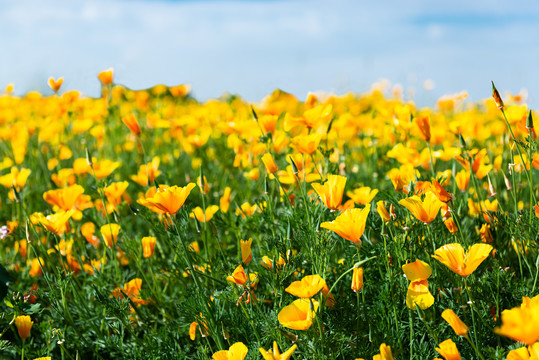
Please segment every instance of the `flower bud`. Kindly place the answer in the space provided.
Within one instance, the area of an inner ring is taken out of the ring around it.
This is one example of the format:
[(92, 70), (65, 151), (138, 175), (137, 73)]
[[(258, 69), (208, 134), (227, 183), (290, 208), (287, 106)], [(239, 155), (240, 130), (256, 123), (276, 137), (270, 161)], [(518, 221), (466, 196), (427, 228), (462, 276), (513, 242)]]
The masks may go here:
[(499, 109), (503, 109), (504, 105), (503, 101), (500, 95), (493, 82), (494, 81), (491, 81), (492, 85), (492, 95)]

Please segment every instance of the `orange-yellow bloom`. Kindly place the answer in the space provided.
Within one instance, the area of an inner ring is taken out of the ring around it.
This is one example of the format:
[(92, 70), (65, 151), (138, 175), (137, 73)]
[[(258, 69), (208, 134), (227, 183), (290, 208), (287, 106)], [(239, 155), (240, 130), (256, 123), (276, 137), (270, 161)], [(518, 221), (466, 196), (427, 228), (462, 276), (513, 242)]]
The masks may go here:
[(52, 205), (57, 206), (61, 209), (65, 211), (70, 210), (75, 207), (81, 196), (84, 192), (84, 188), (81, 186), (77, 184), (61, 189), (47, 191), (43, 195), (43, 199), (48, 203)]
[(141, 130), (137, 119), (134, 114), (131, 113), (121, 118), (122, 121), (129, 129), (135, 136), (139, 136), (141, 134)]
[(438, 199), (430, 190), (422, 201), (420, 197), (414, 195), (414, 196), (400, 200), (399, 203), (405, 207), (420, 221), (427, 224), (433, 221), (436, 217), (439, 211), (442, 204)]
[(364, 233), (367, 217), (370, 211), (370, 203), (363, 209), (356, 208), (345, 210), (333, 221), (320, 224), (320, 227), (328, 229), (333, 231), (345, 239), (356, 243), (360, 242), (361, 237)]
[(113, 244), (115, 244), (117, 241), (118, 234), (120, 229), (120, 225), (112, 223), (113, 224), (108, 224), (101, 226), (100, 231), (103, 237), (105, 243), (107, 247), (112, 248)]
[(153, 197), (138, 200), (138, 203), (149, 208), (151, 210), (160, 214), (174, 214), (181, 208), (192, 189), (195, 187), (195, 183), (189, 183), (186, 187), (171, 186), (173, 187), (160, 186), (158, 190)]
[(450, 193), (445, 190), (445, 189), (437, 180), (433, 179), (432, 181), (432, 185), (430, 189), (441, 202), (447, 203), (451, 201), (453, 197)]
[(301, 298), (296, 300), (289, 305), (284, 307), (278, 314), (278, 321), (284, 327), (296, 330), (305, 330), (309, 329), (314, 318), (319, 305), (318, 301), (310, 299)]
[(98, 78), (103, 85), (111, 85), (113, 82), (113, 70), (114, 69), (110, 68), (103, 71), (98, 74)]
[(529, 297), (524, 297), (521, 306), (513, 308), (509, 310), (504, 310), (501, 315), (502, 325), (494, 330), (497, 334), (505, 336), (527, 345), (531, 345), (535, 343), (539, 340), (539, 295), (530, 299)]
[(390, 215), (385, 206), (385, 204), (383, 200), (381, 200), (376, 203), (377, 205), (377, 211), (383, 221), (386, 223), (390, 222), (391, 218)]
[(215, 205), (213, 205), (206, 207), (205, 213), (202, 208), (198, 207), (194, 208), (192, 213), (190, 214), (190, 218), (196, 218), (200, 222), (204, 223), (210, 221), (213, 217), (215, 213), (219, 211), (219, 206)]
[(231, 189), (230, 187), (226, 187), (223, 195), (220, 199), (220, 209), (222, 213), (227, 213), (228, 211), (231, 199), (230, 200)]
[(40, 276), (44, 273), (43, 272), (41, 265), (45, 263), (41, 257), (38, 258), (33, 258), (31, 261), (31, 267), (29, 271), (29, 275), (32, 277)]
[(61, 77), (56, 80), (52, 77), (49, 77), (48, 82), (49, 87), (56, 93), (58, 92), (64, 80), (63, 77)]
[(320, 142), (322, 138), (322, 134), (314, 133), (309, 135), (300, 135), (295, 137), (291, 139), (292, 145), (297, 151), (303, 154), (311, 154), (315, 152), (318, 148)]
[(362, 289), (364, 284), (363, 279), (363, 268), (359, 268), (355, 267), (353, 270), (351, 288), (354, 292), (358, 292)]
[(346, 192), (347, 196), (351, 198), (356, 204), (366, 205), (370, 203), (376, 195), (378, 193), (378, 189), (372, 189), (369, 187), (360, 187), (358, 188), (357, 188), (352, 191), (348, 191)]
[(275, 162), (271, 153), (266, 153), (262, 156), (262, 160), (268, 172), (268, 173), (273, 174), (278, 171), (278, 167)]
[(455, 176), (456, 183), (458, 188), (462, 191), (465, 191), (468, 187), (470, 179), (470, 174), (469, 172), (465, 170), (460, 170)]
[(344, 190), (346, 183), (346, 177), (339, 175), (328, 175), (327, 181), (323, 184), (313, 183), (312, 186), (320, 197), (321, 199), (328, 208), (332, 210), (337, 210), (341, 204)]
[(62, 235), (66, 230), (68, 221), (73, 214), (73, 210), (65, 211), (61, 210), (54, 214), (46, 216), (46, 217), (42, 215), (38, 217), (38, 221), (49, 231), (58, 235)]
[(156, 241), (156, 237), (147, 236), (149, 237), (143, 237), (141, 240), (143, 248), (143, 254), (144, 258), (150, 258), (153, 254)]
[(32, 326), (34, 322), (31, 320), (30, 316), (26, 315), (19, 315), (21, 316), (17, 316), (15, 320), (15, 324), (17, 328), (19, 336), (23, 339), (25, 339), (29, 337)]
[(457, 243), (451, 243), (443, 246), (436, 250), (434, 255), (431, 256), (441, 262), (454, 272), (464, 277), (466, 277), (475, 271), (476, 268), (487, 258), (493, 247), (490, 245), (482, 243), (471, 246), (465, 254), (463, 247)]
[(215, 360), (243, 360), (246, 356), (248, 352), (248, 348), (241, 342), (237, 342), (231, 346), (228, 350), (222, 350), (217, 352), (213, 354), (212, 358)]
[(445, 360), (461, 360), (461, 357), (456, 346), (456, 345), (451, 339), (447, 339), (438, 345), (440, 346), (435, 349)]
[(428, 278), (432, 273), (430, 266), (426, 263), (417, 259), (415, 262), (403, 265), (402, 269), (407, 278), (411, 282), (408, 288), (406, 300), (406, 304), (410, 309), (415, 310), (417, 305), (424, 310), (430, 307), (434, 302), (434, 298), (428, 288)]
[(310, 298), (314, 296), (326, 286), (325, 280), (318, 275), (310, 275), (303, 277), (301, 281), (295, 281), (285, 289), (285, 291), (295, 296), (302, 298)]
[(380, 354), (375, 355), (373, 356), (373, 360), (394, 360), (394, 358), (392, 354), (391, 347), (387, 345), (384, 343), (383, 342), (380, 346)]
[(242, 265), (240, 265), (233, 271), (232, 275), (228, 276), (226, 280), (234, 283), (240, 285), (245, 285), (248, 279), (246, 274)]
[(449, 218), (444, 221), (444, 223), (445, 225), (450, 232), (450, 233), (454, 235), (455, 234), (458, 232), (458, 228), (456, 224), (452, 218)]
[(534, 343), (536, 344), (531, 345), (526, 348), (527, 347), (523, 347), (510, 351), (507, 355), (507, 360), (538, 360), (539, 358), (539, 343)]
[(444, 320), (449, 323), (449, 324), (458, 336), (462, 336), (466, 337), (468, 333), (469, 329), (467, 325), (463, 322), (460, 319), (455, 313), (452, 309), (447, 309), (443, 311), (441, 315)]
[(265, 360), (288, 360), (297, 348), (297, 344), (295, 344), (286, 351), (285, 352), (281, 354), (278, 348), (277, 342), (273, 341), (273, 350), (271, 349), (266, 351), (265, 349), (261, 348), (259, 348), (259, 350)]
[(430, 128), (430, 124), (429, 117), (427, 116), (419, 116), (414, 119), (414, 122), (417, 126), (420, 131), (421, 134), (423, 139), (427, 142), (429, 142), (431, 137)]
[(249, 240), (241, 240), (240, 242), (242, 258), (242, 262), (246, 264), (250, 263), (252, 259), (252, 254), (251, 250), (252, 238), (247, 239)]

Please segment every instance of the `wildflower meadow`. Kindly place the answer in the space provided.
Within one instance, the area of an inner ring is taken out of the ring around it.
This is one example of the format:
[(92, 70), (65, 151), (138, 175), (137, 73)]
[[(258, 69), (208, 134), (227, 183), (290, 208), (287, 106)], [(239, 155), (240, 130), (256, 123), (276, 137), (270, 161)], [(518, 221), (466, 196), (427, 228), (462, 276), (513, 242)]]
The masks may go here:
[(96, 99), (62, 87), (62, 79), (49, 79), (49, 92), (15, 95), (9, 84), (0, 97), (0, 359), (263, 359), (267, 360), (308, 359), (539, 359), (539, 249), (538, 154), (533, 112), (522, 95), (512, 95), (485, 83), (485, 100), (468, 102), (466, 92), (444, 96), (424, 109), (380, 85), (366, 93), (341, 95), (308, 94), (304, 100), (279, 89), (254, 104), (232, 94), (204, 102), (196, 101), (188, 84), (132, 90), (115, 82), (112, 68), (98, 74), (102, 95)]

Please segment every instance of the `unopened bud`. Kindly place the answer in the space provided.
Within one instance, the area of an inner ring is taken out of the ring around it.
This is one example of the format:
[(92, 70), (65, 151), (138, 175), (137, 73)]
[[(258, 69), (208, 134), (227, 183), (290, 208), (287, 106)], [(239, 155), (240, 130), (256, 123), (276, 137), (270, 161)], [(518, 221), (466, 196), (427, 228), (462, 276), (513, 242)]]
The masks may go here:
[(92, 156), (91, 158), (88, 148), (85, 148), (86, 158), (88, 166), (93, 166)]
[(494, 81), (491, 81), (492, 85), (492, 95), (499, 109), (503, 109), (504, 105), (503, 101), (500, 95), (493, 82)]
[(198, 219), (197, 220), (196, 215), (194, 219), (195, 221), (196, 229), (197, 233), (200, 233), (201, 232), (200, 227), (200, 225)]
[(533, 118), (532, 116), (532, 112), (530, 109), (527, 119), (526, 123), (526, 127), (529, 131), (530, 130), (534, 128)]
[(227, 340), (231, 337), (230, 336), (228, 332), (225, 328), (223, 323), (221, 323), (222, 327), (222, 334), (224, 339)]
[(33, 238), (30, 231), (30, 227), (29, 220), (27, 220), (26, 223), (25, 227), (26, 235), (26, 239), (28, 244), (32, 243)]
[(489, 191), (489, 197), (495, 196), (498, 193), (495, 190), (490, 178), (490, 175), (487, 174), (488, 179)]
[(292, 157), (293, 156), (289, 156), (290, 161), (292, 166), (294, 175), (297, 175), (299, 172), (298, 168)]
[(264, 193), (267, 194), (269, 193), (269, 187), (268, 180), (268, 176), (266, 176), (264, 180)]
[(255, 121), (258, 121), (258, 117), (257, 114), (252, 106), (251, 107), (251, 111)]
[(293, 343), (294, 343), (298, 340), (298, 336), (297, 335), (290, 332), (286, 330), (282, 329), (279, 328), (279, 329), (284, 336)]
[(507, 190), (511, 190), (512, 189), (512, 185), (510, 181), (505, 174), (504, 172), (503, 176), (504, 174), (504, 180)]
[(465, 149), (466, 147), (466, 143), (461, 133), (459, 131), (459, 140), (461, 148)]

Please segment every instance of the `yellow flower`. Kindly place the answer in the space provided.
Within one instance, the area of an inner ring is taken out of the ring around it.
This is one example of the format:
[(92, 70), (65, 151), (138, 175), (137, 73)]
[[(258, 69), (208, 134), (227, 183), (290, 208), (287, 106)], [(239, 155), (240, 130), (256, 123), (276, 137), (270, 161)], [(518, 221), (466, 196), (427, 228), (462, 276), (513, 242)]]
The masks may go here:
[(48, 82), (49, 87), (56, 93), (58, 92), (64, 80), (63, 77), (61, 77), (56, 80), (52, 77), (49, 77)]
[(81, 186), (77, 184), (61, 189), (47, 191), (43, 194), (43, 198), (48, 204), (54, 205), (65, 211), (73, 209), (77, 203), (79, 199), (84, 192), (84, 188)]
[(143, 254), (144, 258), (150, 258), (153, 254), (156, 241), (156, 239), (157, 238), (148, 236), (149, 237), (143, 237), (141, 240), (143, 248)]
[(363, 268), (359, 268), (355, 267), (353, 270), (352, 281), (351, 288), (354, 292), (358, 292), (362, 289), (364, 284), (363, 279)]
[(170, 187), (164, 186), (160, 186), (157, 192), (151, 197), (144, 199), (139, 199), (138, 203), (149, 208), (151, 210), (160, 214), (175, 214), (181, 207), (196, 184), (190, 182), (187, 186), (183, 187), (174, 186)]
[(539, 340), (539, 295), (531, 299), (528, 297), (524, 297), (521, 306), (513, 308), (509, 310), (504, 310), (501, 315), (502, 323), (501, 327), (495, 328), (494, 332), (500, 335), (502, 335), (527, 345), (531, 345), (535, 343)]
[(273, 341), (273, 350), (266, 350), (262, 348), (259, 348), (259, 350), (265, 360), (288, 360), (297, 348), (297, 344), (295, 344), (286, 351), (285, 352), (281, 354), (278, 348), (277, 342)]
[(30, 316), (26, 315), (19, 315), (21, 316), (17, 316), (15, 320), (15, 324), (17, 328), (19, 336), (23, 339), (25, 339), (29, 337), (32, 326), (34, 322), (31, 320)]
[(46, 216), (40, 215), (37, 220), (49, 231), (58, 235), (62, 235), (66, 230), (68, 221), (73, 214), (73, 210), (65, 211), (61, 210), (51, 215)]
[(458, 336), (462, 336), (466, 337), (468, 333), (469, 329), (467, 325), (463, 322), (460, 319), (454, 312), (454, 311), (450, 309), (447, 309), (443, 311), (441, 315), (443, 319), (449, 323), (449, 324)]
[(458, 232), (458, 228), (456, 224), (452, 218), (449, 218), (444, 221), (444, 223), (445, 225), (450, 232), (450, 233), (454, 235), (455, 234)]
[(428, 278), (432, 273), (430, 266), (426, 263), (417, 259), (415, 262), (403, 265), (402, 269), (405, 274), (407, 279), (411, 282), (408, 288), (406, 302), (408, 308), (415, 310), (417, 305), (424, 310), (430, 307), (434, 302), (434, 298), (428, 288)]
[(31, 170), (23, 168), (19, 169), (15, 167), (12, 167), (9, 174), (0, 177), (0, 184), (7, 188), (15, 187), (19, 190), (25, 186), (28, 176), (31, 174)]
[(226, 187), (223, 195), (220, 199), (220, 209), (222, 213), (227, 213), (229, 208), (230, 202), (231, 187)]
[(361, 187), (357, 188), (352, 191), (348, 191), (346, 192), (347, 196), (351, 198), (354, 202), (354, 203), (359, 204), (366, 205), (370, 203), (376, 195), (378, 193), (378, 189), (372, 189), (372, 191), (370, 187)]
[(120, 225), (112, 223), (113, 224), (108, 224), (101, 226), (100, 231), (103, 237), (105, 243), (107, 247), (112, 248), (113, 244), (115, 244), (117, 241), (118, 234), (120, 229)]
[(237, 342), (230, 346), (229, 350), (222, 350), (215, 353), (212, 357), (215, 360), (243, 360), (246, 356), (248, 352), (248, 348), (241, 342)]
[(303, 277), (301, 281), (295, 281), (285, 289), (285, 291), (295, 296), (302, 298), (310, 298), (317, 294), (326, 284), (325, 280), (318, 275), (309, 275), (304, 277)]
[(289, 305), (284, 307), (278, 314), (278, 320), (280, 324), (287, 328), (298, 330), (305, 330), (309, 329), (312, 323), (319, 305), (318, 301), (310, 299), (301, 298), (296, 300)]
[(480, 243), (482, 244), (475, 244), (469, 248), (465, 255), (463, 247), (457, 243), (451, 243), (443, 246), (436, 250), (434, 255), (431, 256), (441, 262), (454, 272), (464, 277), (466, 277), (475, 271), (476, 268), (486, 259), (493, 248), (491, 245)]
[(364, 232), (367, 218), (370, 211), (370, 203), (363, 209), (357, 209), (359, 208), (344, 210), (334, 221), (321, 223), (320, 227), (328, 229), (333, 231), (345, 239), (360, 244), (360, 239)]
[(44, 264), (44, 262), (42, 258), (40, 257), (38, 258), (33, 258), (31, 261), (31, 267), (29, 271), (29, 275), (32, 277), (34, 277), (39, 276), (43, 274), (43, 271), (40, 264)]
[(384, 343), (383, 342), (380, 346), (380, 354), (374, 355), (373, 360), (394, 360), (390, 346), (389, 346)]
[(461, 357), (456, 346), (456, 344), (450, 339), (448, 339), (439, 344), (439, 347), (435, 349), (445, 360), (461, 360)]
[(196, 218), (200, 222), (207, 222), (211, 220), (216, 212), (219, 211), (219, 206), (215, 205), (213, 205), (206, 207), (205, 213), (200, 206), (193, 209), (193, 211), (190, 215), (190, 218)]
[(421, 134), (423, 139), (427, 142), (429, 142), (431, 137), (430, 128), (430, 124), (429, 117), (427, 116), (420, 116), (415, 118), (414, 117), (414, 122), (420, 131)]
[(317, 183), (313, 183), (312, 186), (320, 197), (321, 199), (328, 208), (332, 210), (337, 210), (341, 204), (345, 185), (347, 178), (343, 176), (339, 175), (328, 175), (327, 181), (322, 185)]
[(531, 345), (526, 348), (527, 347), (521, 347), (521, 348), (510, 351), (507, 356), (507, 360), (538, 360), (539, 358), (539, 343), (534, 343), (536, 344)]
[(228, 276), (226, 280), (234, 283), (240, 285), (245, 285), (248, 279), (246, 274), (242, 265), (240, 265), (233, 271), (232, 275)]
[(423, 200), (419, 197), (414, 195), (414, 196), (400, 200), (399, 203), (405, 207), (420, 221), (427, 224), (433, 221), (436, 217), (442, 205), (442, 202), (438, 200), (435, 194), (429, 191)]
[(376, 203), (377, 205), (377, 211), (381, 218), (386, 224), (390, 222), (391, 218), (390, 215), (385, 206), (385, 204), (383, 200), (381, 200)]

